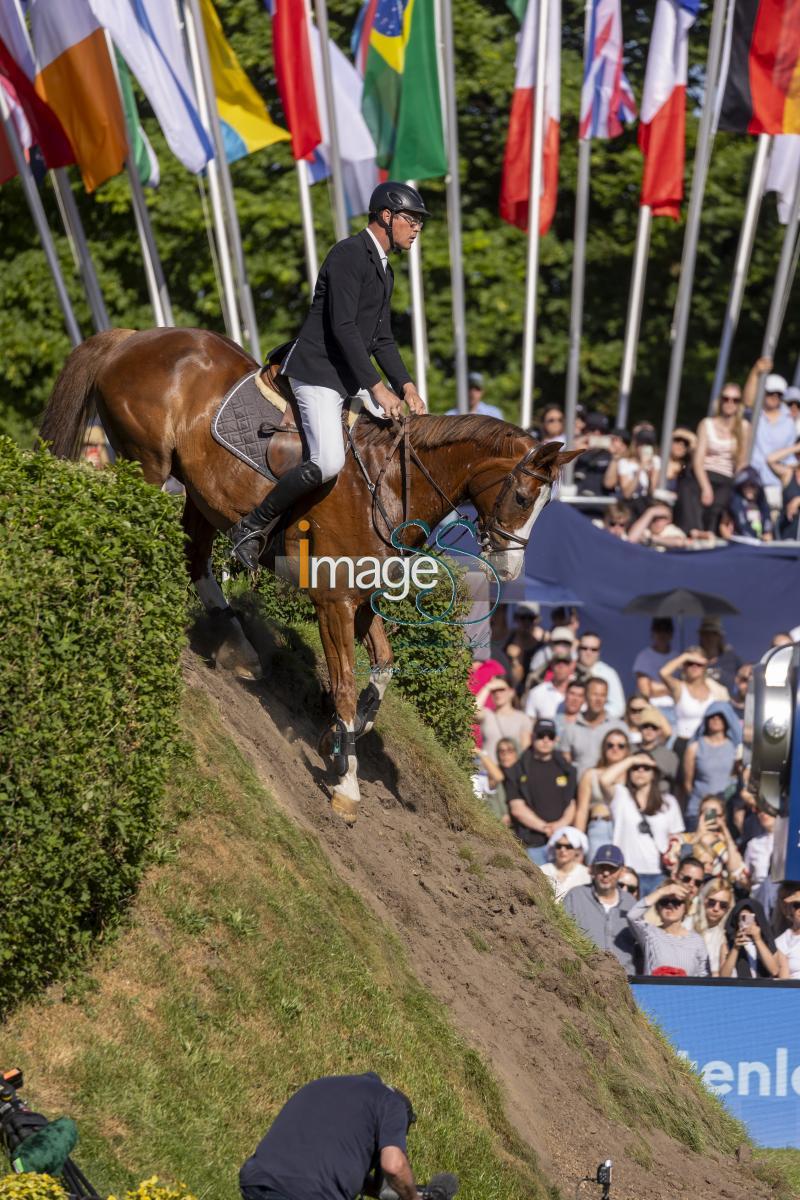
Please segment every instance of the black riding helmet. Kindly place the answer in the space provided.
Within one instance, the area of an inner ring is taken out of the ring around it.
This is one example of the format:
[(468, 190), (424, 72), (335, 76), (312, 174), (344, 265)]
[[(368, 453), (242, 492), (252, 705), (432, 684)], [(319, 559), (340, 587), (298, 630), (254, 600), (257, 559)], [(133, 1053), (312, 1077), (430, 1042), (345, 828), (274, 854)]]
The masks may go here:
[(376, 220), (386, 232), (390, 243), (390, 248), (394, 250), (395, 246), (391, 223), (385, 222), (380, 215), (385, 209), (389, 209), (393, 216), (403, 211), (426, 220), (431, 215), (425, 207), (422, 197), (417, 189), (406, 183), (397, 181), (387, 180), (376, 187), (371, 196), (369, 204), (370, 220)]

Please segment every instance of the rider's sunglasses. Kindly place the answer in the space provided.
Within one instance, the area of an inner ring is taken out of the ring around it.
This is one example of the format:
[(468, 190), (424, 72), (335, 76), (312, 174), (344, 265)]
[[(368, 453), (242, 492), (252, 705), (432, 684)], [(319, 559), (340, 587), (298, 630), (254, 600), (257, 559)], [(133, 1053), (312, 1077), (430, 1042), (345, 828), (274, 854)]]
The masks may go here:
[(400, 212), (394, 215), (402, 217), (409, 225), (413, 229), (422, 230), (424, 226), (424, 219), (412, 216), (404, 212)]

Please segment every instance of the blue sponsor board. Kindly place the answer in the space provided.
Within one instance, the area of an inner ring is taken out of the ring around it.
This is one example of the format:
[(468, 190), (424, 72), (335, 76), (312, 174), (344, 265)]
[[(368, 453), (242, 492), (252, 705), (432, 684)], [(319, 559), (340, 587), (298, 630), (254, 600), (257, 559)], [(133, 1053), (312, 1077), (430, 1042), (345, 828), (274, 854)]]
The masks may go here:
[(641, 979), (632, 984), (635, 1000), (648, 1017), (658, 1023), (679, 1053), (687, 1057), (711, 1091), (719, 1096), (734, 1115), (743, 1122), (754, 1141), (766, 1147), (800, 1147), (800, 982), (784, 982), (710, 979), (660, 980)]

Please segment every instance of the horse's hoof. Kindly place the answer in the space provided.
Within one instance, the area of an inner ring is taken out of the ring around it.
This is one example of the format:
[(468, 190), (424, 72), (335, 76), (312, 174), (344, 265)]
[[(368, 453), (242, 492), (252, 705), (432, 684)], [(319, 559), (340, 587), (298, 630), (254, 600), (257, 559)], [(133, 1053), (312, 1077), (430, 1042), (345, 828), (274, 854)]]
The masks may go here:
[(249, 646), (246, 650), (244, 647), (223, 643), (216, 652), (215, 661), (217, 668), (231, 672), (236, 678), (246, 681), (257, 682), (263, 678), (263, 673), (260, 661), (254, 650)]
[(332, 797), (331, 806), (334, 812), (344, 820), (347, 824), (352, 825), (356, 822), (359, 811), (359, 801), (354, 799), (340, 790), (334, 789)]

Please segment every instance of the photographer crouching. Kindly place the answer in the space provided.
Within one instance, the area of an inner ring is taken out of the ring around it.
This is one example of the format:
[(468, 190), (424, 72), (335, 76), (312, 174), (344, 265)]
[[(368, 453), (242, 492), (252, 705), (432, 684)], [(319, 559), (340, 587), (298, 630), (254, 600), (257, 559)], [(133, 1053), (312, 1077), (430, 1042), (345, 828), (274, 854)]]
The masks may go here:
[(410, 1101), (404, 1093), (384, 1083), (376, 1073), (367, 1072), (363, 1074), (323, 1077), (306, 1084), (287, 1101), (251, 1157), (242, 1166), (239, 1178), (243, 1200), (353, 1200), (360, 1195), (382, 1196), (387, 1200), (396, 1195), (401, 1200), (418, 1200), (420, 1194), (433, 1200), (452, 1200), (459, 1181), (452, 1175), (435, 1176), (426, 1188), (418, 1188), (406, 1153), (407, 1134), (416, 1117)]

